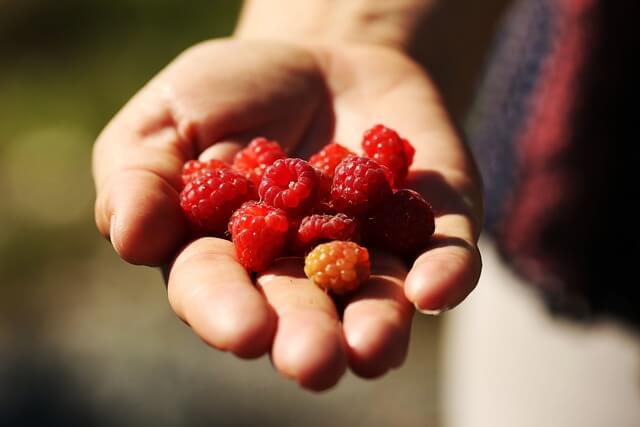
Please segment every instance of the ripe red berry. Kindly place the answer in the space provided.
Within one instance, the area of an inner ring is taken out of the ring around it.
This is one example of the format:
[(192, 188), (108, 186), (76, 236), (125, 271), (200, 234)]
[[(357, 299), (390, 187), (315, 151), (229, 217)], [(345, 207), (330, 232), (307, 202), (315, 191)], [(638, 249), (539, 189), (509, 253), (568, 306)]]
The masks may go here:
[(293, 253), (302, 254), (316, 245), (320, 243), (333, 240), (354, 241), (358, 239), (359, 235), (359, 229), (357, 220), (344, 214), (331, 215), (321, 214), (315, 214), (303, 218), (296, 230), (292, 230), (293, 234), (291, 245)]
[(403, 138), (402, 140), (403, 146), (404, 151), (407, 157), (408, 164), (410, 167), (413, 162), (415, 153), (415, 148), (407, 139)]
[(332, 199), (332, 205), (337, 211), (356, 216), (365, 214), (373, 209), (386, 200), (393, 194), (385, 172), (385, 168), (372, 159), (363, 157), (349, 156), (342, 161), (336, 168), (331, 191)]
[(187, 183), (180, 195), (180, 204), (187, 217), (199, 232), (217, 235), (221, 235), (225, 232), (230, 217), (235, 209), (247, 201), (255, 198), (255, 188), (252, 182), (239, 173), (228, 168), (221, 168), (217, 169), (205, 169), (198, 172), (199, 175)]
[(353, 242), (333, 241), (328, 243), (320, 244), (306, 256), (304, 269), (305, 273), (315, 284), (324, 289), (338, 294), (342, 294), (356, 290), (360, 284), (369, 278), (370, 272), (370, 265), (369, 254), (366, 248), (360, 246)]
[(433, 210), (428, 202), (418, 193), (409, 189), (403, 189), (395, 192), (391, 200), (372, 212), (367, 224), (367, 240), (373, 245), (394, 254), (406, 256), (415, 255), (426, 246), (435, 229)]
[(266, 138), (261, 137), (253, 139), (250, 144), (236, 155), (233, 163), (233, 167), (245, 175), (258, 187), (265, 169), (276, 161), (287, 157), (286, 153), (276, 141), (267, 140)]
[(289, 227), (289, 223), (285, 212), (279, 209), (256, 202), (247, 202), (234, 212), (229, 223), (229, 228), (239, 261), (248, 270), (259, 272), (266, 270), (274, 259), (282, 255)]
[(220, 160), (214, 159), (206, 161), (194, 160), (190, 160), (185, 163), (182, 169), (182, 180), (185, 185), (190, 181), (199, 176), (206, 170), (212, 170), (222, 168), (230, 168), (230, 165)]
[(317, 153), (310, 157), (309, 163), (329, 176), (329, 177), (333, 177), (335, 169), (340, 162), (346, 157), (350, 155), (356, 155), (345, 147), (337, 143), (330, 143)]
[(362, 144), (363, 149), (367, 157), (371, 158), (390, 169), (392, 173), (392, 185), (395, 189), (402, 185), (408, 173), (409, 167), (412, 163), (415, 151), (414, 147), (405, 139), (400, 137), (398, 133), (394, 130), (379, 124), (364, 133)]
[(277, 160), (266, 169), (258, 190), (261, 200), (268, 205), (285, 210), (291, 216), (302, 216), (314, 206), (317, 197), (319, 182), (316, 170), (307, 162), (300, 159), (289, 158)]

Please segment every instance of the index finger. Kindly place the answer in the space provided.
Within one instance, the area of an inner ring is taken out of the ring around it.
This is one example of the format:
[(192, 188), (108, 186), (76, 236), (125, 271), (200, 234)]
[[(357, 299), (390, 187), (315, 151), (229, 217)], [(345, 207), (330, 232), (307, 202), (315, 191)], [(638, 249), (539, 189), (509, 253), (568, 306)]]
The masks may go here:
[(167, 103), (153, 92), (142, 90), (112, 121), (100, 135), (94, 147), (93, 160), (93, 170), (96, 188), (96, 201), (95, 214), (97, 227), (103, 235), (110, 239), (115, 249), (122, 258), (134, 264), (158, 265), (172, 256), (175, 249), (184, 239), (187, 229), (186, 222), (179, 205), (180, 173), (183, 163), (193, 155), (189, 142), (178, 130)]

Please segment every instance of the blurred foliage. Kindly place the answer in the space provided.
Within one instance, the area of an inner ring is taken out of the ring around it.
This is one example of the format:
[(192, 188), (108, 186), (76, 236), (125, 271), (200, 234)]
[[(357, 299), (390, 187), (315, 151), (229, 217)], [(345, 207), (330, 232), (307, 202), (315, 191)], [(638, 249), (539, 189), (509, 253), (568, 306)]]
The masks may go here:
[(119, 0), (113, 1), (53, 0), (22, 0), (18, 1), (0, 1), (0, 106), (0, 191), (8, 196), (0, 206), (0, 219), (4, 225), (0, 233), (0, 271), (3, 287), (13, 283), (34, 285), (42, 263), (55, 263), (61, 258), (89, 255), (97, 242), (91, 214), (93, 193), (89, 169), (91, 145), (100, 130), (133, 93), (182, 50), (201, 40), (231, 33), (240, 5), (240, 1), (167, 1)]
[(230, 33), (240, 5), (239, 1), (191, 1), (187, 3), (175, 1), (101, 0), (88, 2), (81, 0), (21, 0), (0, 4), (0, 57), (4, 58), (0, 74), (3, 104), (11, 114), (11, 120), (2, 120), (0, 129), (5, 137), (25, 128), (48, 123), (76, 125), (80, 123), (95, 131), (104, 125), (106, 119), (117, 110), (132, 93), (182, 50), (196, 42)]

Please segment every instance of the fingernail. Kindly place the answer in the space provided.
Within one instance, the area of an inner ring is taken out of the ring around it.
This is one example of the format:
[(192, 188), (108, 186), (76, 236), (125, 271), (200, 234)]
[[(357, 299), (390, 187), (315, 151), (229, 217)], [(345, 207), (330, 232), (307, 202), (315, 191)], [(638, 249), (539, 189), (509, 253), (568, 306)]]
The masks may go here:
[(260, 275), (260, 286), (265, 286), (269, 284), (271, 282), (278, 277), (276, 274), (271, 273), (268, 273)]
[(416, 305), (414, 305), (417, 311), (423, 314), (435, 316), (437, 316), (450, 309), (451, 308), (447, 306), (440, 308), (442, 309), (422, 309), (420, 308)]
[(117, 230), (116, 221), (116, 216), (112, 215), (110, 219), (110, 229), (109, 238), (115, 250), (115, 251), (119, 253), (118, 249), (119, 247), (119, 242), (116, 231)]

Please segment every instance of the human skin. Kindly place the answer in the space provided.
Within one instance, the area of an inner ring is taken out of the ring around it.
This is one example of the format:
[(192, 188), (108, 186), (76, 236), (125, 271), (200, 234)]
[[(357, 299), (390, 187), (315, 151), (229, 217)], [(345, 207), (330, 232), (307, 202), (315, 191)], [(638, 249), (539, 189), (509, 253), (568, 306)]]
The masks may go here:
[[(275, 370), (310, 390), (323, 390), (335, 385), (348, 368), (361, 377), (375, 377), (403, 364), (407, 351), (414, 306), (423, 311), (436, 311), (456, 306), (475, 287), (482, 266), (476, 243), (482, 218), (481, 188), (475, 166), (448, 117), (440, 97), (425, 72), (401, 50), (408, 37), (372, 42), (336, 40), (309, 36), (294, 38), (246, 34), (244, 20), (235, 37), (204, 42), (187, 50), (146, 85), (111, 121), (95, 143), (93, 166), (97, 192), (96, 217), (98, 228), (124, 260), (136, 264), (167, 266), (169, 305), (208, 345), (249, 359), (269, 353)], [(302, 258), (281, 259), (254, 281), (237, 260), (232, 242), (210, 236), (187, 242), (189, 229), (179, 206), (180, 172), (185, 160), (216, 158), (228, 161), (253, 137), (264, 136), (280, 141), (290, 155), (305, 158), (333, 139), (358, 152), (363, 130), (379, 122), (396, 129), (413, 143), (417, 150), (407, 186), (420, 191), (432, 204), (436, 213), (436, 234), (426, 251), (409, 266), (389, 254), (373, 253), (372, 279), (338, 305), (304, 276)]]

